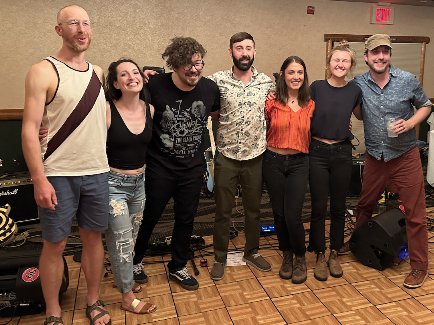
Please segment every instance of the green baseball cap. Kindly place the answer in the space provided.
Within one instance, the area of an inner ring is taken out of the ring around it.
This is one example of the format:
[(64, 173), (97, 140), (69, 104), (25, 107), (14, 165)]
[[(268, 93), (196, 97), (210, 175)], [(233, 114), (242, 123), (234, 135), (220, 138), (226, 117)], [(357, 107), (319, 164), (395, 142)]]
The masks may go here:
[(365, 42), (365, 50), (372, 50), (378, 47), (383, 45), (392, 48), (391, 41), (389, 35), (385, 34), (375, 34), (368, 38)]

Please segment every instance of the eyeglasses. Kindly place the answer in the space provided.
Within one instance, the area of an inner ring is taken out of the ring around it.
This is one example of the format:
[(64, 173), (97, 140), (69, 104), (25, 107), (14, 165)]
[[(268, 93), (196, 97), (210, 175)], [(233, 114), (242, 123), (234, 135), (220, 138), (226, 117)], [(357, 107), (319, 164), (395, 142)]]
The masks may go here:
[(60, 23), (57, 25), (66, 24), (72, 29), (73, 28), (78, 28), (80, 25), (81, 24), (84, 30), (85, 29), (89, 29), (91, 28), (91, 24), (90, 20), (81, 21), (81, 22), (77, 20), (72, 20), (62, 23)]
[(201, 71), (203, 68), (205, 64), (203, 60), (200, 62), (198, 62), (194, 64), (190, 64), (183, 66), (183, 68), (185, 71), (189, 71), (193, 68), (191, 67), (196, 67), (194, 68), (198, 71)]

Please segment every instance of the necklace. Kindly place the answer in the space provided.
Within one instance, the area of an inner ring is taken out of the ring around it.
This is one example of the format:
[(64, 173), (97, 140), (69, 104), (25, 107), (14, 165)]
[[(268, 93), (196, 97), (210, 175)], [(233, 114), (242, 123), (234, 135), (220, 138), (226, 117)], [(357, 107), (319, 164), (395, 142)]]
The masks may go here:
[(136, 115), (134, 114), (138, 111), (136, 110), (134, 110), (132, 111), (128, 109), (127, 110), (129, 116)]
[(291, 104), (295, 104), (294, 103), (297, 98), (293, 99), (290, 98), (287, 100), (291, 101)]

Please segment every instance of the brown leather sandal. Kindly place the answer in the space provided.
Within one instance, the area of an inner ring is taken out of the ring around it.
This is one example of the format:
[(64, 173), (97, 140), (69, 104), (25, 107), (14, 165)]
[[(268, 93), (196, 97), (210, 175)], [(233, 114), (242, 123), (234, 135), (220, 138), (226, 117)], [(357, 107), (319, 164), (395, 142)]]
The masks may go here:
[[(135, 310), (140, 302), (142, 302), (138, 299), (134, 299), (130, 306), (126, 309), (121, 306), (120, 307), (121, 310), (123, 310), (137, 314), (149, 314), (155, 312), (157, 309), (157, 307), (148, 302), (137, 312)], [(149, 311), (149, 310), (152, 306), (156, 307)]]
[[(101, 308), (105, 306), (102, 300), (97, 300), (95, 303), (90, 306), (87, 306), (86, 311), (86, 317), (90, 320), (90, 324), (93, 325), (95, 325), (95, 321), (99, 319), (105, 315), (109, 315), (108, 311), (105, 310)], [(94, 311), (98, 311), (99, 313), (93, 318), (91, 317), (91, 313)], [(105, 325), (111, 325), (112, 323), (111, 318), (110, 321)]]
[(50, 316), (46, 318), (44, 322), (44, 325), (46, 325), (50, 323), (53, 323), (53, 325), (63, 325), (64, 323), (61, 317)]

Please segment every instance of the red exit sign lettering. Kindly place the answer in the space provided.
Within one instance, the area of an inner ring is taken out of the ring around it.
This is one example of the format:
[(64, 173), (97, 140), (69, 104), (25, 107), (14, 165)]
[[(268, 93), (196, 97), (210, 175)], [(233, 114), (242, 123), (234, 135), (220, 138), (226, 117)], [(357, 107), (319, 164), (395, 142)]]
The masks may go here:
[(394, 8), (389, 7), (377, 6), (373, 6), (371, 10), (371, 19), (370, 23), (375, 24), (393, 24), (394, 12)]
[(390, 13), (391, 9), (389, 8), (377, 8), (376, 11), (376, 21), (379, 22), (383, 22), (388, 23), (390, 20)]

